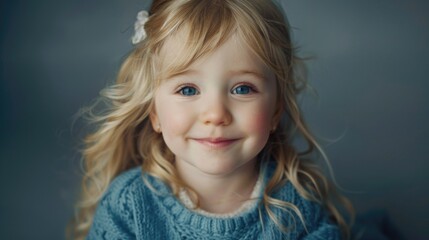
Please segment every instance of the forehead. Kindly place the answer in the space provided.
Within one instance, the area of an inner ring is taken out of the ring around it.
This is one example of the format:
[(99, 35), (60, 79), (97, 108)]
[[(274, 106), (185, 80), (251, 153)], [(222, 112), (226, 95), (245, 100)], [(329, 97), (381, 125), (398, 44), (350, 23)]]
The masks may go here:
[(159, 66), (160, 68), (158, 72), (162, 72), (162, 78), (165, 79), (171, 76), (179, 74), (189, 70), (199, 70), (203, 67), (209, 67), (213, 65), (225, 65), (224, 67), (234, 71), (247, 71), (259, 73), (262, 75), (269, 75), (270, 71), (266, 64), (258, 57), (243, 39), (236, 34), (232, 34), (224, 39), (215, 39), (205, 42), (205, 45), (198, 42), (194, 42), (183, 32), (180, 32), (168, 38), (165, 42), (159, 56), (160, 62)]

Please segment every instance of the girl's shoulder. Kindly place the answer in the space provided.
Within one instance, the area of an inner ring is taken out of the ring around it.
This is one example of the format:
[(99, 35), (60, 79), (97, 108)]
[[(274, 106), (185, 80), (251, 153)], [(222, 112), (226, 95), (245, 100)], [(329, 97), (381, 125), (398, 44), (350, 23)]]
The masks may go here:
[(113, 179), (113, 180), (110, 184), (104, 195), (104, 197), (108, 196), (113, 197), (119, 197), (123, 195), (125, 193), (131, 191), (139, 185), (142, 177), (142, 172), (141, 167), (134, 167), (123, 172)]
[[(295, 205), (299, 208), (309, 209), (314, 210), (320, 208), (320, 204), (314, 201), (308, 199), (302, 196), (294, 185), (293, 185), (291, 181), (287, 180), (272, 193), (273, 197), (281, 200)], [(271, 161), (267, 164), (265, 172), (265, 178), (264, 176), (265, 186), (269, 182), (273, 175), (276, 167), (277, 163)], [(314, 211), (309, 211), (312, 212)]]
[(134, 203), (141, 203), (150, 204), (151, 201), (148, 201), (148, 199), (152, 200), (154, 193), (169, 193), (169, 188), (162, 181), (146, 172), (142, 170), (142, 166), (138, 166), (127, 170), (123, 172), (113, 179), (105, 193), (102, 199), (109, 199), (115, 206), (118, 202), (130, 205), (130, 204)]
[[(321, 220), (321, 218), (325, 218), (328, 214), (327, 210), (323, 207), (321, 203), (308, 199), (301, 195), (291, 182), (287, 181), (278, 191), (273, 194), (275, 198), (280, 199), (285, 202), (292, 204), (297, 208), (302, 215), (302, 218), (307, 222), (318, 223), (313, 220)], [(294, 217), (299, 217), (298, 215)]]
[(125, 171), (120, 174), (112, 180), (107, 189), (100, 200), (97, 208), (98, 210), (106, 208), (119, 213), (124, 213), (132, 211), (132, 210), (134, 199), (138, 189), (141, 188), (142, 182), (142, 172), (140, 167), (136, 167)]
[(110, 184), (100, 200), (96, 209), (93, 222), (88, 235), (86, 239), (131, 239), (135, 234), (135, 217), (133, 213), (135, 210), (134, 199), (136, 191), (140, 184), (141, 174), (140, 168), (133, 168), (122, 173), (115, 178)]
[[(284, 222), (296, 222), (298, 228), (307, 229), (309, 239), (334, 239), (340, 239), (340, 230), (336, 223), (331, 221), (329, 212), (323, 205), (322, 203), (309, 199), (300, 194), (296, 187), (292, 183), (291, 181), (287, 181), (272, 194), (273, 198), (283, 201), (289, 207), (294, 206), (288, 210), (288, 214), (284, 214), (281, 208), (273, 208), (276, 214), (285, 218)], [(268, 173), (272, 173), (273, 169), (273, 165), (268, 166)]]

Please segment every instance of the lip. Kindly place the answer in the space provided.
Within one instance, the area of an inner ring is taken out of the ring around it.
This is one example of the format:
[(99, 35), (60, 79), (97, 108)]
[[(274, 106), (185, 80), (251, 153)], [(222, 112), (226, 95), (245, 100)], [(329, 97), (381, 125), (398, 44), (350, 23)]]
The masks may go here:
[(228, 147), (235, 143), (238, 139), (224, 138), (193, 138), (193, 140), (203, 145), (213, 149), (220, 149)]

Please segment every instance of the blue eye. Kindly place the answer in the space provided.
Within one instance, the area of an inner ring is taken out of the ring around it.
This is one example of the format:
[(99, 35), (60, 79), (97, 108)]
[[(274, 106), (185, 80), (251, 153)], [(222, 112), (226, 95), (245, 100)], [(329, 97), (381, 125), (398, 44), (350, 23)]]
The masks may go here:
[(198, 93), (197, 89), (193, 87), (187, 86), (184, 87), (179, 90), (179, 92), (180, 94), (186, 96), (190, 96), (197, 95)]
[(232, 90), (231, 93), (236, 94), (248, 94), (252, 92), (252, 88), (249, 86), (245, 85), (241, 85), (237, 87)]

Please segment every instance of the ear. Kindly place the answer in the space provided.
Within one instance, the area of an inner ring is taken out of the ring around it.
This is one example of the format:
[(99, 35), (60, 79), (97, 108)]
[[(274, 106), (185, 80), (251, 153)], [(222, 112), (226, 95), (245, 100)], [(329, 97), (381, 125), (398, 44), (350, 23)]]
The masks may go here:
[(161, 128), (160, 124), (159, 119), (154, 109), (150, 114), (149, 117), (151, 122), (152, 128), (153, 128), (155, 132), (159, 133), (161, 132)]

